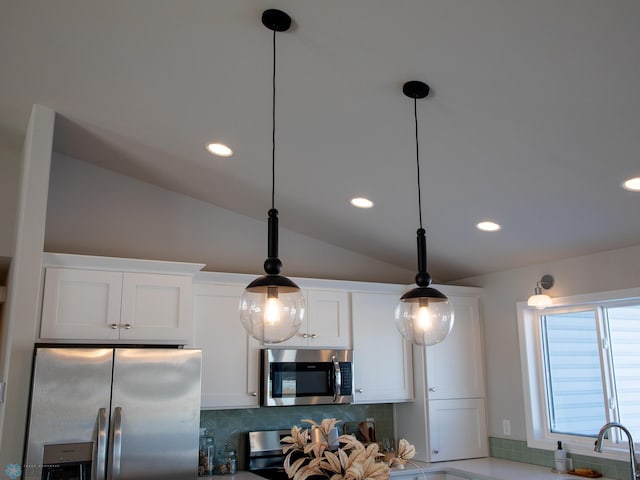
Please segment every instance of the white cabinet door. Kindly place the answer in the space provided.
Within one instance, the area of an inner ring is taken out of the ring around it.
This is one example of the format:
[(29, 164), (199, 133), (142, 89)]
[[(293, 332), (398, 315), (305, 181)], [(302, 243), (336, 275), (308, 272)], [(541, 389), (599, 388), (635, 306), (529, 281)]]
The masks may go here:
[(413, 398), (412, 352), (411, 347), (395, 327), (394, 316), (396, 306), (399, 301), (399, 296), (395, 294), (371, 293), (352, 293), (352, 317), (354, 358), (353, 362), (354, 372), (354, 403), (380, 403), (408, 401)]
[(48, 268), (45, 274), (45, 284), (42, 311), (42, 320), (40, 336), (43, 339), (94, 339), (115, 340), (119, 339), (122, 287), (122, 273), (101, 271)]
[(351, 345), (349, 309), (349, 301), (348, 292), (341, 290), (309, 289), (302, 289), (306, 302), (306, 311), (305, 319), (297, 335), (286, 341), (276, 344), (277, 347), (293, 347), (334, 348), (350, 349)]
[(141, 340), (172, 340), (186, 343), (191, 340), (193, 325), (192, 298), (192, 278), (184, 276), (132, 273), (124, 273), (123, 278), (120, 339)]
[(194, 288), (194, 347), (202, 349), (202, 390), (201, 409), (211, 409), (250, 408), (259, 406), (259, 358), (260, 348), (258, 342), (250, 337), (242, 325), (239, 314), (239, 301), (245, 285), (230, 285), (196, 284)]
[(130, 341), (154, 341), (170, 343), (186, 343), (191, 340), (193, 327), (192, 310), (191, 276), (179, 275), (148, 274), (98, 270), (46, 268), (45, 278), (40, 339)]
[(449, 297), (454, 309), (454, 323), (451, 333), (440, 343), (426, 348), (427, 388), (429, 400), (456, 398), (480, 398), (485, 396), (485, 389), (481, 332), (481, 328), (478, 307), (478, 301), (476, 297)]
[(465, 458), (475, 458), (488, 456), (488, 442), (486, 426), (485, 399), (452, 399), (448, 400), (430, 400), (428, 404), (429, 416), (430, 462), (444, 461)]

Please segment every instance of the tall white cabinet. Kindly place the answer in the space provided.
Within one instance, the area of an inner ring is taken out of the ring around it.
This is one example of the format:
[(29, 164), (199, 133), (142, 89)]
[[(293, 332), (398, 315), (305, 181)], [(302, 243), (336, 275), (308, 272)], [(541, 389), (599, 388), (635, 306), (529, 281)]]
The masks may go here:
[(395, 309), (399, 301), (401, 291), (391, 293), (373, 292), (355, 292), (351, 293), (354, 354), (354, 403), (382, 403), (401, 402), (412, 400), (414, 395), (413, 387), (412, 356), (411, 344), (404, 339), (397, 329), (394, 321)]
[(488, 440), (486, 426), (485, 388), (483, 351), (477, 289), (462, 287), (448, 287), (441, 289), (449, 298), (454, 308), (455, 321), (451, 333), (439, 344), (427, 347), (414, 347), (414, 360), (415, 402), (394, 405), (395, 424), (396, 432), (411, 440), (416, 448), (416, 460), (434, 462), (488, 456)]
[(194, 287), (194, 330), (193, 347), (202, 349), (202, 388), (201, 409), (236, 408), (253, 408), (259, 406), (259, 386), (260, 344), (250, 336), (242, 326), (239, 315), (239, 300), (246, 285), (238, 284), (197, 283)]

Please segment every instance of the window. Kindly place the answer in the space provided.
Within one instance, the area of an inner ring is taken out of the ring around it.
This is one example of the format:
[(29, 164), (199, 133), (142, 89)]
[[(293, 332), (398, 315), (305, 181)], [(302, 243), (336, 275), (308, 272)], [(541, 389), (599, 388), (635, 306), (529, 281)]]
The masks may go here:
[[(592, 454), (594, 438), (604, 424), (610, 421), (620, 422), (630, 430), (637, 443), (640, 438), (640, 291), (626, 291), (557, 299), (553, 307), (540, 311), (529, 310), (524, 303), (518, 305), (520, 338), (527, 417), (527, 433), (529, 446), (552, 449), (556, 441), (561, 440), (576, 453)], [(617, 450), (626, 452), (627, 438), (619, 429), (612, 429), (604, 449), (615, 459)]]
[(546, 394), (548, 406), (550, 431), (556, 433), (593, 436), (607, 422), (600, 362), (600, 354), (596, 316), (594, 310), (584, 312), (556, 313), (540, 316), (543, 350), (545, 365)]

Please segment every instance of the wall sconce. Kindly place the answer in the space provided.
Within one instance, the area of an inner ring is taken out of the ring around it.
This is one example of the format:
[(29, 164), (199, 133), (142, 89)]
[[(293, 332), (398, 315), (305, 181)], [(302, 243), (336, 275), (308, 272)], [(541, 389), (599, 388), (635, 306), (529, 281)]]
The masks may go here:
[(554, 283), (554, 279), (553, 276), (547, 274), (542, 277), (538, 282), (534, 290), (534, 295), (530, 296), (528, 300), (528, 306), (535, 308), (540, 310), (552, 305), (552, 299), (547, 295), (542, 293), (542, 289), (547, 290), (553, 287)]

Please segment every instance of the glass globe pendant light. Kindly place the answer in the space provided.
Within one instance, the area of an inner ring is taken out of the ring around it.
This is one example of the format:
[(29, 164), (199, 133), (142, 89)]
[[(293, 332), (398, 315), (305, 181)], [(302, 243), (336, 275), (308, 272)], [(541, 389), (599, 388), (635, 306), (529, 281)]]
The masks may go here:
[(417, 99), (425, 98), (429, 92), (429, 86), (419, 81), (411, 81), (404, 84), (403, 93), (414, 100), (414, 111), (417, 174), (418, 182), (418, 203), (420, 227), (417, 231), (417, 244), (418, 272), (415, 278), (417, 287), (403, 294), (395, 312), (395, 320), (397, 328), (406, 339), (416, 345), (423, 346), (435, 345), (445, 339), (453, 327), (454, 319), (454, 314), (452, 306), (446, 296), (435, 288), (430, 287), (431, 278), (426, 268), (427, 263), (426, 244), (426, 233), (422, 223), (419, 150), (417, 112)]
[(278, 257), (278, 212), (275, 208), (275, 97), (276, 51), (276, 32), (288, 31), (292, 22), (289, 15), (279, 10), (270, 9), (263, 12), (262, 23), (273, 32), (273, 75), (272, 104), (272, 183), (271, 208), (268, 212), (268, 256), (264, 263), (265, 275), (254, 280), (247, 286), (240, 300), (240, 313), (242, 324), (249, 334), (262, 343), (280, 343), (294, 336), (300, 328), (305, 312), (305, 300), (298, 286), (292, 280), (280, 275), (282, 263)]

